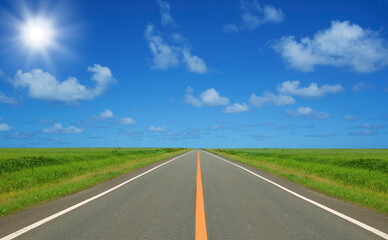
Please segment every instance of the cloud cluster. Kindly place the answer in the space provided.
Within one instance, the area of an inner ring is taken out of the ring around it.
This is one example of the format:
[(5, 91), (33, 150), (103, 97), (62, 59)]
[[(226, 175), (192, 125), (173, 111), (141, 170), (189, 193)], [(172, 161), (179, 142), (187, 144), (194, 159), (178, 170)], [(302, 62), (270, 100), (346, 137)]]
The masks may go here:
[(332, 85), (328, 85), (326, 84), (319, 87), (317, 83), (312, 83), (307, 87), (300, 87), (300, 81), (285, 81), (277, 87), (277, 91), (280, 93), (285, 94), (310, 98), (316, 98), (324, 96), (324, 95), (329, 93), (334, 94), (344, 90), (344, 89), (340, 84)]
[(45, 127), (42, 131), (42, 133), (51, 134), (79, 134), (84, 132), (84, 130), (83, 128), (79, 128), (72, 125), (68, 127), (67, 128), (62, 126), (63, 125), (59, 123), (55, 123), (53, 126), (46, 128)]
[(330, 114), (329, 114), (325, 112), (319, 112), (314, 110), (309, 107), (299, 107), (296, 109), (288, 109), (286, 110), (286, 114), (291, 117), (309, 118), (314, 119), (324, 119), (330, 117)]
[(199, 128), (193, 127), (195, 128), (190, 128), (182, 130), (178, 132), (168, 132), (166, 138), (166, 139), (173, 140), (181, 140), (194, 139), (201, 138), (201, 132)]
[(25, 139), (33, 137), (34, 135), (33, 133), (25, 132), (13, 132), (13, 133), (6, 135), (5, 138), (10, 139)]
[(213, 88), (208, 89), (200, 93), (199, 97), (195, 97), (193, 94), (193, 90), (190, 86), (186, 90), (185, 100), (184, 102), (196, 107), (206, 106), (210, 107), (225, 106), (227, 107), (223, 110), (223, 113), (238, 113), (245, 112), (249, 111), (249, 106), (245, 103), (239, 104), (241, 103), (237, 103), (227, 106), (230, 103), (229, 98), (220, 96), (218, 92)]
[(13, 130), (12, 126), (9, 125), (4, 123), (1, 123), (2, 122), (2, 118), (0, 117), (0, 133), (3, 133), (8, 132), (8, 133), (8, 134), (2, 136), (6, 139), (24, 139), (29, 138), (34, 136), (34, 134), (26, 132), (12, 132), (10, 134), (9, 132)]
[(0, 132), (7, 132), (12, 130), (12, 127), (10, 125), (3, 123), (1, 123), (2, 122), (2, 118), (0, 116), (0, 128)]
[(369, 90), (373, 90), (374, 89), (374, 85), (373, 84), (369, 84), (364, 82), (360, 82), (358, 83), (354, 85), (353, 84), (352, 90), (355, 92), (360, 92), (364, 90), (365, 89)]
[(356, 121), (360, 119), (359, 116), (351, 115), (346, 115), (343, 119), (343, 120), (351, 122)]
[(145, 30), (145, 37), (148, 42), (148, 44), (153, 56), (153, 63), (151, 67), (155, 69), (165, 70), (169, 68), (175, 67), (179, 64), (180, 60), (180, 48), (175, 46), (171, 46), (167, 43), (165, 41), (162, 36), (157, 34), (153, 25), (148, 23)]
[(378, 125), (366, 123), (364, 123), (364, 124), (356, 126), (355, 128), (368, 129), (383, 129), (387, 126), (383, 125)]
[(364, 130), (360, 132), (353, 132), (349, 133), (349, 135), (356, 136), (370, 136), (378, 134), (376, 131)]
[(313, 38), (305, 37), (299, 41), (295, 40), (295, 36), (287, 36), (282, 38), (272, 46), (282, 57), (285, 62), (291, 67), (303, 71), (314, 71), (316, 66), (324, 66), (347, 67), (356, 72), (372, 72), (380, 69), (388, 65), (388, 41), (379, 37), (379, 33), (368, 29), (364, 29), (356, 24), (352, 24), (348, 21), (332, 21), (330, 28), (317, 32)]
[(255, 140), (262, 140), (271, 138), (275, 137), (271, 134), (259, 134), (257, 135), (250, 135), (255, 138), (257, 139)]
[(252, 2), (245, 1), (241, 1), (241, 12), (242, 10), (241, 16), (242, 22), (240, 25), (232, 24), (225, 24), (223, 30), (227, 33), (234, 33), (238, 32), (242, 30), (253, 30), (257, 28), (261, 25), (267, 23), (279, 23), (284, 20), (285, 16), (282, 10), (270, 5), (265, 5), (262, 7), (257, 1), (253, 0)]
[(223, 111), (225, 113), (236, 113), (245, 112), (249, 111), (249, 106), (245, 103), (242, 104), (236, 103), (226, 107)]
[(254, 94), (251, 95), (249, 99), (249, 103), (254, 106), (258, 108), (265, 106), (273, 105), (276, 106), (282, 106), (291, 104), (295, 104), (297, 102), (290, 96), (281, 94), (277, 95), (269, 91), (265, 91), (263, 96), (257, 96)]
[(155, 126), (153, 125), (149, 127), (148, 130), (148, 131), (153, 132), (165, 132), (167, 131), (167, 127), (165, 126)]
[(9, 104), (16, 104), (17, 102), (15, 98), (10, 97), (6, 96), (7, 95), (2, 92), (0, 92), (0, 103)]
[(4, 123), (0, 123), (0, 132), (7, 132), (12, 130), (12, 127), (9, 125)]
[(111, 110), (107, 109), (106, 109), (98, 115), (96, 116), (95, 114), (93, 117), (94, 120), (101, 121), (105, 121), (111, 119), (116, 119), (117, 124), (122, 125), (132, 125), (136, 124), (136, 121), (133, 119), (129, 117), (125, 117), (119, 118), (115, 116)]
[(164, 1), (158, 0), (157, 3), (159, 4), (161, 16), (161, 23), (163, 26), (172, 25), (174, 26), (175, 25), (175, 21), (174, 20), (171, 16), (171, 11), (169, 3), (168, 3)]
[(128, 136), (137, 140), (140, 140), (142, 138), (143, 134), (144, 133), (132, 130), (125, 130), (127, 131), (123, 131), (119, 132), (119, 134)]
[[(147, 24), (144, 35), (153, 56), (151, 68), (154, 69), (165, 70), (170, 68), (177, 67), (181, 63), (185, 63), (188, 70), (189, 71), (194, 73), (203, 74), (207, 73), (207, 66), (203, 59), (197, 56), (191, 54), (191, 49), (187, 41), (181, 34), (175, 32), (171, 34), (170, 39), (163, 38), (162, 33), (156, 30), (153, 24)], [(159, 0), (158, 3), (160, 7), (162, 25), (166, 27), (171, 26), (175, 26), (175, 22), (171, 16), (169, 3)]]
[(329, 137), (333, 137), (337, 135), (338, 134), (333, 133), (331, 134), (314, 134), (306, 135), (306, 137), (315, 137), (320, 138)]
[(217, 91), (213, 88), (208, 89), (201, 93), (200, 92), (199, 98), (194, 97), (193, 94), (193, 89), (189, 86), (186, 90), (185, 101), (186, 103), (191, 104), (191, 105), (196, 107), (207, 106), (212, 107), (221, 106), (225, 106), (229, 104), (229, 99), (225, 97), (221, 97)]
[(104, 111), (99, 114), (99, 117), (102, 119), (109, 119), (114, 118), (113, 112), (111, 110), (107, 109), (104, 110)]
[(43, 100), (54, 101), (71, 102), (79, 100), (90, 100), (104, 93), (108, 89), (109, 85), (113, 84), (115, 81), (109, 68), (96, 64), (91, 67), (88, 67), (88, 71), (93, 73), (91, 78), (95, 83), (95, 88), (89, 88), (82, 84), (74, 77), (70, 77), (61, 82), (56, 79), (56, 77), (51, 74), (40, 69), (34, 69), (29, 72), (23, 72), (22, 70), (18, 70), (13, 79), (11, 80), (14, 87), (17, 88), (27, 89), (30, 97)]
[[(252, 93), (249, 99), (249, 104), (257, 108), (260, 108), (266, 106), (283, 106), (297, 103), (293, 96), (298, 96), (308, 98), (317, 98), (325, 96), (327, 94), (335, 94), (344, 90), (344, 89), (340, 84), (332, 85), (327, 84), (320, 86), (316, 83), (312, 83), (307, 87), (301, 87), (300, 81), (285, 81), (277, 86), (278, 95), (270, 91), (266, 91), (260, 96), (255, 95), (257, 94)], [(235, 113), (246, 112), (250, 110), (249, 106), (245, 103), (235, 103), (228, 106), (229, 102), (231, 101), (226, 97), (221, 97), (217, 91), (214, 88), (208, 89), (200, 94), (198, 98), (193, 95), (193, 89), (189, 87), (186, 89), (185, 102), (196, 107), (207, 106), (211, 107), (220, 106), (227, 106), (222, 112), (227, 113)], [(313, 118), (324, 118), (328, 117), (328, 113), (320, 113), (305, 107), (301, 107), (296, 110), (288, 110), (287, 115), (292, 116), (303, 116), (303, 110), (307, 111), (309, 109), (313, 112), (304, 115)]]
[[(254, 94), (250, 95), (249, 102), (252, 106), (259, 108), (266, 106), (282, 106), (289, 105), (297, 103), (293, 97), (294, 96), (309, 98), (317, 98), (325, 96), (327, 94), (335, 94), (344, 90), (344, 89), (340, 84), (332, 85), (327, 84), (320, 86), (316, 83), (312, 83), (307, 87), (301, 87), (300, 81), (285, 81), (277, 86), (278, 95), (266, 90), (262, 96), (257, 96)], [(296, 117), (318, 119), (328, 118), (330, 115), (325, 112), (320, 112), (313, 110), (309, 107), (300, 107), (294, 110), (290, 109), (285, 111), (286, 115), (292, 117)]]
[(122, 125), (132, 125), (136, 124), (136, 121), (133, 119), (129, 117), (123, 117), (125, 118), (120, 118), (118, 121), (119, 124)]

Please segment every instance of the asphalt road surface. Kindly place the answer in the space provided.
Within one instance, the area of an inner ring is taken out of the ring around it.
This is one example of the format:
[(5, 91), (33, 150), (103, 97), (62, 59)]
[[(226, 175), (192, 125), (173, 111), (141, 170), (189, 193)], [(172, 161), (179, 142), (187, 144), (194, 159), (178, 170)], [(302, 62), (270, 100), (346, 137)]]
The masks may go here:
[[(257, 169), (235, 162), (221, 159), (203, 151), (192, 151), (183, 156), (151, 165), (84, 191), (14, 215), (0, 218), (0, 239), (63, 239), (223, 239), (351, 239), (388, 239), (388, 217), (309, 190), (303, 187)], [(200, 171), (197, 173), (197, 166), (200, 161)], [(301, 198), (289, 192), (300, 194)], [(323, 208), (310, 202), (319, 203)], [(112, 190), (112, 186), (122, 185)], [(284, 189), (273, 184), (280, 184)], [(261, 179), (259, 175), (269, 180)], [(343, 214), (339, 216), (332, 212)]]

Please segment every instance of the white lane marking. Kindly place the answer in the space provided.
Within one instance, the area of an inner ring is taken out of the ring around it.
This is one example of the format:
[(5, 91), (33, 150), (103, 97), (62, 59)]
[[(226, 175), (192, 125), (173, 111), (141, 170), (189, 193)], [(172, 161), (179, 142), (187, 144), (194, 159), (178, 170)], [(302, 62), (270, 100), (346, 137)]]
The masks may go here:
[(381, 231), (363, 223), (359, 221), (341, 213), (312, 200), (292, 191), (274, 182), (243, 167), (237, 164), (231, 162), (211, 153), (204, 151), (207, 153), (226, 162), (242, 169), (250, 173), (255, 176), (260, 178), (266, 181), (287, 192), (314, 205), (331, 213), (346, 220), (379, 236), (383, 238), (388, 240), (388, 234)]
[(84, 205), (111, 192), (132, 181), (158, 168), (171, 162), (192, 152), (193, 151), (189, 151), (189, 152), (174, 158), (151, 169), (118, 185), (103, 192), (95, 196), (81, 202), (61, 211), (43, 219), (28, 226), (12, 233), (0, 239), (1, 240), (10, 240), (15, 238), (19, 236), (52, 220), (71, 211)]

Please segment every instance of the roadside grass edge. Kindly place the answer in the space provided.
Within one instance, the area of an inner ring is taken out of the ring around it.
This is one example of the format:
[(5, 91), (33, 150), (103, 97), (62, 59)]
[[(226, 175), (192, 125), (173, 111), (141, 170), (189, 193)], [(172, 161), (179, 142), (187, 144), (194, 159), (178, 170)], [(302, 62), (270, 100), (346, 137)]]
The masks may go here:
[(204, 149), (207, 151), (229, 159), (249, 165), (268, 172), (277, 176), (282, 177), (292, 182), (300, 184), (310, 189), (347, 202), (378, 212), (385, 215), (388, 215), (388, 194), (373, 191), (355, 186), (349, 186), (333, 181), (333, 180), (320, 177), (301, 171), (259, 161), (255, 161), (231, 154), (226, 153), (213, 149)]
[(27, 189), (0, 194), (0, 217), (13, 214), (29, 208), (38, 206), (53, 200), (73, 194), (114, 178), (131, 172), (142, 167), (183, 154), (192, 150), (193, 149), (183, 149), (177, 151), (147, 158), (140, 159), (134, 164), (131, 162), (124, 164), (113, 166), (94, 172), (75, 177), (56, 183), (42, 184), (38, 186)]

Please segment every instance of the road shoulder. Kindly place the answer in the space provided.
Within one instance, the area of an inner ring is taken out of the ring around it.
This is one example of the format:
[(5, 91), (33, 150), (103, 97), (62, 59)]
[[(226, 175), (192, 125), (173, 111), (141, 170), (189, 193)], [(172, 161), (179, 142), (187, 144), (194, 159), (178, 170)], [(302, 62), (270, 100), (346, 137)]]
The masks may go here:
[(113, 179), (101, 183), (93, 187), (86, 189), (74, 194), (57, 199), (12, 215), (6, 216), (0, 218), (0, 237), (5, 236), (52, 215), (79, 203), (106, 191), (128, 180), (146, 172), (175, 158), (178, 158), (192, 151), (189, 151), (154, 163), (153, 163), (117, 177)]
[(208, 154), (212, 154), (225, 160), (242, 167), (278, 184), (294, 192), (312, 200), (332, 209), (336, 211), (346, 215), (359, 221), (370, 226), (386, 233), (388, 232), (388, 216), (378, 213), (368, 209), (363, 208), (339, 199), (334, 198), (312, 190), (305, 187), (296, 183), (294, 183), (279, 176), (274, 175), (263, 170), (237, 161), (232, 160), (216, 154), (204, 150), (202, 150)]

